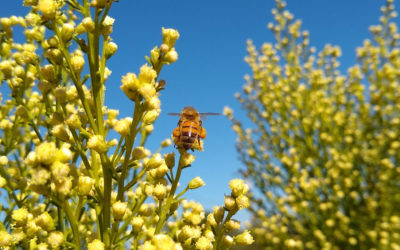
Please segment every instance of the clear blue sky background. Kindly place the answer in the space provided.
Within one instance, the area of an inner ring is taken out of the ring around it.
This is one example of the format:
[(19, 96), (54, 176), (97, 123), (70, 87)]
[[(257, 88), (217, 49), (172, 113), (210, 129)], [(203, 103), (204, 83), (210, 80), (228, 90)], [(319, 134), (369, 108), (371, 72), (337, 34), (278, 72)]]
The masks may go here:
[[(166, 80), (167, 85), (161, 96), (162, 112), (156, 123), (154, 132), (148, 141), (148, 147), (154, 151), (162, 140), (169, 137), (177, 122), (177, 117), (166, 116), (167, 112), (180, 112), (183, 107), (189, 105), (193, 106), (201, 112), (222, 112), (223, 107), (227, 105), (233, 108), (237, 117), (244, 119), (245, 114), (233, 96), (235, 92), (240, 92), (244, 83), (243, 76), (251, 72), (243, 59), (246, 54), (246, 39), (252, 39), (258, 48), (265, 42), (274, 42), (273, 36), (265, 26), (272, 20), (271, 10), (274, 6), (274, 0), (204, 0), (200, 1), (178, 0), (163, 0), (145, 1), (119, 0), (119, 4), (115, 2), (109, 15), (116, 19), (112, 36), (119, 47), (117, 53), (109, 60), (108, 67), (113, 71), (107, 83), (106, 104), (109, 108), (120, 109), (120, 117), (131, 116), (133, 106), (120, 89), (122, 75), (131, 72), (138, 73), (140, 66), (145, 63), (144, 56), (149, 54), (150, 50), (161, 42), (161, 27), (169, 27), (177, 29), (181, 36), (176, 45), (180, 60), (170, 66), (164, 67), (160, 77)], [(364, 39), (370, 37), (368, 27), (373, 24), (377, 24), (380, 14), (379, 9), (385, 2), (381, 0), (337, 0), (333, 1), (309, 0), (288, 0), (288, 8), (295, 16), (303, 20), (303, 29), (310, 30), (310, 43), (319, 50), (327, 43), (341, 46), (343, 54), (341, 64), (343, 69), (355, 63), (355, 48), (361, 45)], [(195, 153), (197, 158), (193, 166), (184, 170), (181, 185), (185, 186), (188, 180), (200, 175), (206, 183), (206, 187), (186, 193), (186, 197), (200, 202), (207, 208), (211, 209), (213, 205), (223, 205), (224, 194), (229, 194), (228, 183), (230, 179), (239, 177), (238, 170), (244, 167), (239, 161), (235, 148), (236, 137), (228, 120), (222, 117), (208, 117), (204, 124), (209, 136), (205, 139), (205, 151)], [(25, 15), (28, 9), (22, 7), (22, 0), (1, 0), (0, 16)], [(247, 218), (246, 213), (241, 212), (239, 218)], [(163, 152), (173, 151), (172, 147)]]

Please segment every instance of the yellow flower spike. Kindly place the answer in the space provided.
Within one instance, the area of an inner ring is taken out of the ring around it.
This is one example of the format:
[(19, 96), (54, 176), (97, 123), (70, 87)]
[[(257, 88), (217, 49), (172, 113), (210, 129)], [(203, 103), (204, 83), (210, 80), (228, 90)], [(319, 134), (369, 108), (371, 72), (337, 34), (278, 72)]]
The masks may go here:
[(93, 240), (91, 243), (88, 244), (88, 250), (104, 250), (105, 248), (105, 244), (98, 239)]
[(64, 234), (62, 232), (58, 231), (54, 231), (50, 233), (47, 239), (48, 244), (54, 249), (55, 249), (62, 246), (61, 245), (64, 243)]
[(1, 177), (0, 178), (0, 188), (2, 188), (7, 184), (7, 180), (5, 178)]
[(57, 3), (53, 0), (39, 0), (38, 4), (37, 6), (39, 11), (42, 12), (43, 17), (46, 19), (50, 20), (55, 18), (57, 9)]

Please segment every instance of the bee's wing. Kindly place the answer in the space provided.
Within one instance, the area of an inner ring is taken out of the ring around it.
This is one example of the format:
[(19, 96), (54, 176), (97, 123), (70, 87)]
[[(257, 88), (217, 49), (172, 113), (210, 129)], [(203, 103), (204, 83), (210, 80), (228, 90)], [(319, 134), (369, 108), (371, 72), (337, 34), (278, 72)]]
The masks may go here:
[(180, 113), (169, 113), (167, 115), (175, 116), (179, 116), (182, 114)]
[(209, 116), (217, 116), (222, 114), (220, 113), (206, 112), (208, 113), (199, 113), (202, 120), (207, 120), (205, 119)]

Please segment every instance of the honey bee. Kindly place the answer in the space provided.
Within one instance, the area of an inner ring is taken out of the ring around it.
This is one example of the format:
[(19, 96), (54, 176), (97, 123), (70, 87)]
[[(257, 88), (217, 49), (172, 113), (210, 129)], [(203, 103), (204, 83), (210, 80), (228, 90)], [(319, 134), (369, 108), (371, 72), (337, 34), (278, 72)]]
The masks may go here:
[(185, 150), (192, 149), (190, 150), (196, 149), (201, 151), (202, 149), (201, 139), (205, 139), (206, 135), (206, 130), (202, 126), (202, 118), (211, 115), (221, 115), (218, 113), (199, 113), (194, 107), (188, 106), (183, 109), (181, 113), (168, 113), (168, 115), (175, 115), (180, 116), (179, 120), (178, 125), (173, 131), (172, 135), (175, 146), (179, 148), (184, 148)]

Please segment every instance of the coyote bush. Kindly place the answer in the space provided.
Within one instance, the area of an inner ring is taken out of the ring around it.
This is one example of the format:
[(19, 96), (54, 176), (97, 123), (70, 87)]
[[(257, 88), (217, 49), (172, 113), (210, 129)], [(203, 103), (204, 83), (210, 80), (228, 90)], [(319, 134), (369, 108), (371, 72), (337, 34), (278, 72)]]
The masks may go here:
[(225, 114), (233, 121), (233, 128), (238, 136), (237, 148), (246, 167), (242, 175), (249, 179), (255, 188), (251, 195), (251, 211), (254, 217), (252, 231), (256, 237), (258, 244), (268, 249), (400, 249), (400, 185), (400, 49), (398, 28), (392, 20), (397, 16), (392, 0), (387, 0), (383, 7), (379, 25), (371, 26), (372, 39), (364, 41), (363, 45), (356, 50), (358, 63), (348, 69), (346, 74), (339, 71), (340, 48), (328, 44), (318, 53), (309, 43), (309, 32), (301, 30), (301, 21), (294, 19), (282, 0), (276, 0), (276, 8), (271, 11), (276, 21), (267, 26), (275, 34), (276, 44), (266, 43), (259, 50), (249, 41), (247, 60), (253, 74), (246, 76), (246, 83), (241, 94), (236, 95), (253, 124), (248, 128), (234, 118), (231, 109), (225, 108)]

